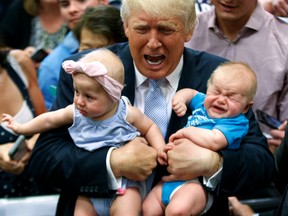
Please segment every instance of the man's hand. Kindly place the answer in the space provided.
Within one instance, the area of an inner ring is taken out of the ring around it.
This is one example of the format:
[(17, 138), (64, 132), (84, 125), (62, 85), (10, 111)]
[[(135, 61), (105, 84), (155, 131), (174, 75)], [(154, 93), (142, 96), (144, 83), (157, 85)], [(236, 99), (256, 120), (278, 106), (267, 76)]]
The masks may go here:
[(161, 179), (164, 181), (183, 180), (187, 180), (195, 178), (199, 176), (204, 176), (208, 177), (212, 175), (217, 172), (221, 158), (219, 154), (215, 152), (205, 148), (200, 147), (187, 139), (178, 139), (173, 141), (173, 148), (167, 152), (168, 156), (168, 172), (171, 173), (169, 176), (165, 176)]
[(17, 175), (22, 173), (25, 167), (25, 163), (24, 163), (20, 161), (16, 162), (18, 161), (11, 160), (8, 154), (9, 151), (13, 144), (14, 143), (8, 143), (6, 144), (0, 145), (0, 168), (4, 171), (9, 173), (16, 174)]
[(242, 204), (236, 197), (229, 197), (229, 207), (230, 215), (233, 216), (253, 216), (254, 212), (250, 206)]
[(272, 153), (274, 153), (275, 149), (281, 144), (283, 137), (284, 139), (286, 124), (287, 126), (287, 121), (284, 121), (279, 127), (278, 129), (272, 129), (270, 132), (270, 133), (273, 138), (270, 138), (267, 140), (269, 148)]
[(286, 17), (288, 17), (288, 0), (277, 0), (273, 2), (272, 0), (261, 0), (260, 2), (263, 6), (265, 10), (277, 16)]
[(129, 179), (142, 181), (146, 179), (150, 175), (157, 164), (157, 152), (154, 148), (150, 147), (144, 138), (138, 137), (128, 143), (124, 146), (116, 149), (112, 151), (110, 159), (110, 164), (112, 171), (116, 177), (124, 176)]

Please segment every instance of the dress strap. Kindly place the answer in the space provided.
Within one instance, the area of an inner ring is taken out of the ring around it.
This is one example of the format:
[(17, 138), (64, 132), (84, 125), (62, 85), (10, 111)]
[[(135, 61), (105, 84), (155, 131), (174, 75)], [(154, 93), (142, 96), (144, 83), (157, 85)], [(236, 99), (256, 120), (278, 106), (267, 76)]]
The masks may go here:
[(5, 70), (6, 69), (8, 74), (13, 81), (16, 85), (20, 91), (23, 97), (23, 98), (27, 103), (32, 112), (34, 117), (36, 116), (34, 107), (30, 98), (28, 90), (24, 83), (20, 77), (17, 73), (11, 66), (8, 62), (5, 66)]

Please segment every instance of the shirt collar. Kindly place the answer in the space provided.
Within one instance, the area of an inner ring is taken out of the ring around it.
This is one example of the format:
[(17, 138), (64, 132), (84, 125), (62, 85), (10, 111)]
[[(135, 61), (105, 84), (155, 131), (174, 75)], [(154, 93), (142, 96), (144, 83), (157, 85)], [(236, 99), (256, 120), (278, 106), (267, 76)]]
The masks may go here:
[[(178, 85), (178, 82), (180, 78), (181, 73), (183, 66), (183, 55), (182, 55), (178, 64), (174, 71), (166, 77), (167, 80), (170, 85), (173, 89), (177, 89)], [(133, 62), (136, 75), (136, 88), (143, 84), (148, 78), (142, 75), (139, 71), (135, 65), (135, 63)]]

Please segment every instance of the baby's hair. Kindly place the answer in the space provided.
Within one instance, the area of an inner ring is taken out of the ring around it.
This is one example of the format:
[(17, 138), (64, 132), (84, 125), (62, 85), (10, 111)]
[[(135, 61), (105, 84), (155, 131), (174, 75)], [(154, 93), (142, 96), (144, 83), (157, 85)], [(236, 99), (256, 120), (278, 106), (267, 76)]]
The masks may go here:
[[(230, 79), (232, 81), (238, 80), (249, 84), (247, 90), (247, 96), (249, 100), (253, 100), (257, 90), (257, 78), (255, 73), (252, 68), (248, 64), (243, 62), (230, 61), (228, 62), (223, 63), (216, 68), (211, 75), (207, 83), (207, 87), (209, 87), (213, 82), (213, 78), (218, 75), (223, 75), (223, 76), (228, 83)], [(224, 70), (225, 68), (229, 70)]]
[(123, 64), (121, 60), (118, 56), (108, 49), (104, 48), (100, 48), (88, 53), (89, 54), (84, 55), (79, 61), (87, 63), (95, 61), (97, 61), (101, 63), (106, 67), (108, 71), (107, 75), (119, 82), (119, 83), (123, 85), (124, 83), (124, 68)]
[(77, 23), (73, 30), (73, 32), (78, 41), (81, 41), (81, 33), (83, 29), (85, 29), (94, 34), (102, 35), (111, 43), (118, 42), (116, 43), (122, 42), (126, 42), (127, 38), (124, 32), (123, 23), (121, 19), (119, 9), (113, 6), (107, 5), (99, 5), (95, 7), (88, 7), (85, 11), (81, 18)]

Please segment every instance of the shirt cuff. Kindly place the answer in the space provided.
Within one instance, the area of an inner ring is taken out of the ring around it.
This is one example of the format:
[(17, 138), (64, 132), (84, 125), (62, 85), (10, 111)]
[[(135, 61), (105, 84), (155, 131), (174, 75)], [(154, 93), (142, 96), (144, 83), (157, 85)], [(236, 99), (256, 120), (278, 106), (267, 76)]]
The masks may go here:
[(219, 169), (214, 175), (210, 177), (205, 177), (204, 175), (203, 180), (203, 184), (208, 187), (212, 189), (215, 189), (218, 184), (220, 181), (221, 176), (223, 167), (223, 161), (222, 159), (219, 165)]
[(110, 165), (110, 161), (111, 153), (116, 147), (111, 147), (108, 151), (106, 158), (106, 164), (108, 176), (108, 185), (109, 189), (114, 190), (116, 190), (121, 187), (122, 177), (115, 178), (114, 173), (113, 173)]

